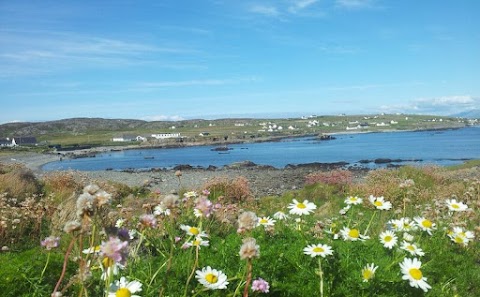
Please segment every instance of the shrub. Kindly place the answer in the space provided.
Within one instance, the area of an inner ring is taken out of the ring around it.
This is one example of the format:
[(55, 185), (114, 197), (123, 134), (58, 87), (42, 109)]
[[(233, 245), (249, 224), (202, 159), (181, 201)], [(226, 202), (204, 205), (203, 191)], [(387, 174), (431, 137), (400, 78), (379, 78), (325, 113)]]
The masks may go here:
[(0, 164), (0, 193), (8, 193), (8, 196), (23, 200), (27, 197), (37, 194), (39, 194), (41, 190), (41, 186), (39, 182), (32, 171), (28, 169), (24, 166), (19, 164), (8, 165)]
[(209, 190), (213, 197), (217, 198), (223, 195), (226, 200), (233, 202), (238, 202), (242, 201), (247, 200), (252, 197), (252, 195), (248, 181), (245, 177), (239, 176), (232, 179), (225, 177), (216, 177), (208, 181), (204, 186), (204, 188)]

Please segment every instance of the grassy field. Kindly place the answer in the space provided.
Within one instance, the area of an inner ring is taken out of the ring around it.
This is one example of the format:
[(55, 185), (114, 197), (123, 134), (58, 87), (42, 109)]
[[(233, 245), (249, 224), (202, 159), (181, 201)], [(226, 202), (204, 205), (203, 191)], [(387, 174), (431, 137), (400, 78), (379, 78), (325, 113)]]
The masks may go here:
[(477, 235), (480, 229), (480, 181), (476, 165), (470, 163), (466, 169), (422, 168), (407, 167), (371, 171), (361, 183), (354, 183), (348, 173), (343, 171), (319, 172), (309, 176), (304, 188), (286, 193), (282, 196), (253, 197), (247, 180), (240, 178), (233, 180), (212, 180), (197, 189), (179, 189), (178, 195), (153, 193), (144, 188), (129, 188), (123, 185), (100, 182), (95, 186), (76, 178), (70, 173), (57, 173), (38, 180), (21, 167), (2, 165), (0, 177), (1, 206), (0, 259), (0, 284), (4, 296), (49, 296), (54, 292), (61, 292), (63, 296), (382, 296), (480, 296), (480, 246)]
[[(36, 137), (39, 142), (45, 145), (59, 144), (64, 146), (81, 145), (93, 145), (98, 146), (120, 144), (111, 142), (113, 137), (124, 134), (150, 136), (154, 133), (180, 133), (185, 142), (211, 142), (215, 140), (223, 140), (226, 136), (229, 141), (244, 141), (256, 139), (312, 134), (347, 132), (373, 132), (389, 130), (410, 130), (452, 128), (462, 127), (466, 125), (467, 121), (463, 119), (433, 116), (413, 115), (351, 115), (347, 116), (311, 116), (307, 118), (269, 119), (229, 119), (207, 120), (190, 120), (174, 122), (144, 122), (132, 124), (117, 124), (118, 120), (92, 119), (78, 119), (66, 120), (63, 124), (35, 123), (29, 125), (16, 126), (0, 125), (0, 137), (11, 137), (26, 134)], [(209, 136), (199, 136), (204, 132), (208, 132)], [(376, 126), (382, 123), (386, 126)], [(358, 125), (363, 127), (357, 129)]]

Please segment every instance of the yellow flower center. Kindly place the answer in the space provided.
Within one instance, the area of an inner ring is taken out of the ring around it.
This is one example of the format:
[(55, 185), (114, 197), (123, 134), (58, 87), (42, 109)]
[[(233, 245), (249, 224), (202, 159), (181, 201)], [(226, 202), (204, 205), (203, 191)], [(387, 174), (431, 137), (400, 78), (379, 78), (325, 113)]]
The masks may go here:
[(193, 241), (192, 244), (192, 245), (197, 246), (199, 246), (201, 243), (201, 241), (197, 239)]
[(218, 281), (218, 277), (215, 275), (211, 273), (210, 273), (206, 275), (205, 278), (206, 281), (212, 284), (217, 282)]
[(268, 223), (268, 220), (264, 218), (263, 217), (260, 221), (260, 224), (264, 224)]
[(313, 252), (317, 253), (321, 253), (324, 252), (324, 249), (320, 247), (315, 247), (314, 249), (313, 247)]
[(382, 202), (377, 200), (377, 201), (374, 202), (374, 205), (378, 207), (380, 207), (384, 204)]
[(117, 290), (115, 294), (116, 297), (131, 297), (132, 295), (132, 294), (129, 289), (125, 288), (121, 288)]
[(421, 280), (423, 276), (421, 271), (419, 269), (415, 268), (411, 268), (409, 271), (410, 276), (414, 279), (417, 280)]
[(348, 234), (350, 238), (351, 237), (354, 238), (358, 238), (359, 236), (359, 231), (356, 229), (351, 229)]
[(108, 268), (113, 266), (114, 264), (114, 260), (108, 257), (105, 257), (102, 261), (102, 263), (104, 267), (104, 268)]
[(415, 247), (413, 245), (410, 245), (406, 246), (406, 250), (407, 249), (411, 251), (415, 251)]
[(388, 235), (384, 237), (384, 241), (386, 242), (390, 242), (393, 238), (392, 236)]
[(303, 203), (298, 203), (297, 206), (297, 208), (304, 209), (306, 208), (306, 205)]
[(430, 228), (432, 227), (432, 223), (431, 221), (426, 219), (427, 220), (423, 220), (422, 222), (422, 226), (426, 228)]
[(373, 272), (369, 269), (364, 269), (362, 273), (363, 279), (368, 280), (372, 278), (373, 276)]
[(200, 233), (198, 228), (194, 227), (190, 227), (189, 232), (194, 235), (198, 235)]
[(458, 209), (461, 207), (457, 204), (452, 204), (451, 206), (453, 207), (451, 208)]
[(456, 236), (454, 240), (456, 244), (457, 243), (460, 244), (464, 242), (463, 238), (460, 236)]

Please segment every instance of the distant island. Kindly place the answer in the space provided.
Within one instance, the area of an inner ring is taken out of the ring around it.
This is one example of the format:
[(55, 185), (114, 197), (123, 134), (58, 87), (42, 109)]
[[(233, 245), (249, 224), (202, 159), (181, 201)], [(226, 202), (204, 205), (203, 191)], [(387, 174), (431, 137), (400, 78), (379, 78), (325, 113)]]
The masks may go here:
[(479, 124), (479, 119), (473, 119), (427, 115), (393, 114), (376, 114), (372, 115), (350, 115), (322, 116), (312, 115), (294, 118), (270, 119), (244, 118), (231, 118), (211, 120), (196, 119), (179, 121), (148, 121), (129, 119), (77, 118), (43, 122), (23, 122), (9, 123), (0, 125), (0, 149), (9, 151), (12, 147), (19, 148), (39, 149), (44, 151), (53, 150), (76, 150), (97, 147), (109, 146), (150, 147), (170, 147), (211, 144), (218, 145), (224, 145), (232, 143), (270, 141), (287, 137), (295, 137), (308, 135), (317, 136), (321, 139), (332, 139), (331, 135), (341, 133), (355, 133), (429, 130), (457, 128)]

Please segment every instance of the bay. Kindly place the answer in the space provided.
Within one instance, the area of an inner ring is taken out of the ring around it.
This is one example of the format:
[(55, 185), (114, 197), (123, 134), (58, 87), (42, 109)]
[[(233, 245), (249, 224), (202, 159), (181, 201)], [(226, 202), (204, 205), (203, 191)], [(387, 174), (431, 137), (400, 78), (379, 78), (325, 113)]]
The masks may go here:
[(344, 134), (337, 134), (334, 140), (321, 141), (315, 137), (308, 137), (290, 138), (275, 142), (235, 144), (228, 145), (229, 151), (211, 151), (216, 146), (199, 146), (164, 149), (140, 149), (101, 153), (92, 158), (69, 159), (46, 164), (41, 168), (46, 171), (57, 170), (67, 170), (71, 169), (84, 171), (107, 170), (123, 170), (127, 169), (146, 170), (153, 168), (163, 168), (170, 169), (178, 165), (187, 164), (196, 167), (207, 167), (211, 165), (219, 167), (238, 162), (248, 160), (260, 165), (268, 165), (278, 168), (283, 168), (289, 164), (348, 162), (348, 166), (360, 166), (372, 168), (384, 166), (386, 164), (377, 164), (372, 161), (381, 158), (386, 159), (401, 160), (401, 162), (393, 162), (388, 164), (409, 164), (422, 165), (433, 164), (442, 166), (458, 164), (469, 159), (480, 159), (480, 126), (474, 126), (458, 129), (427, 131)]

